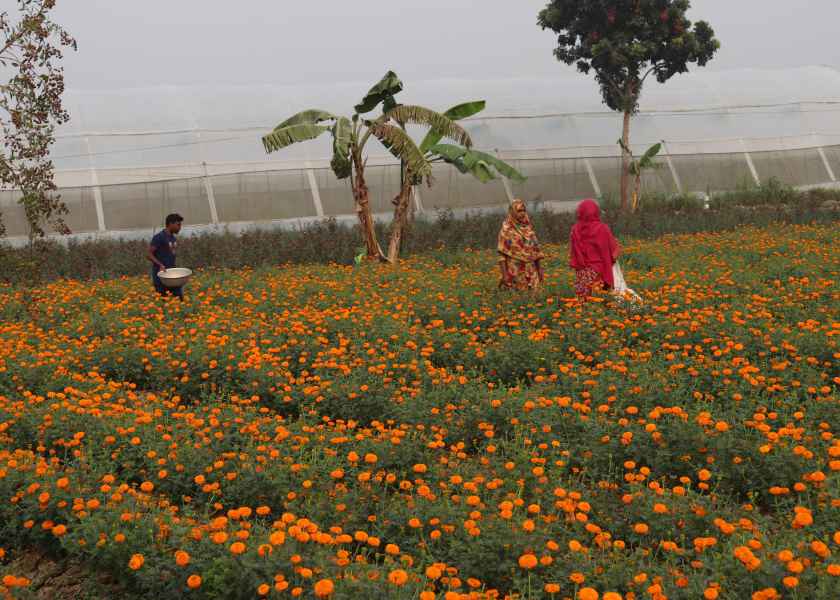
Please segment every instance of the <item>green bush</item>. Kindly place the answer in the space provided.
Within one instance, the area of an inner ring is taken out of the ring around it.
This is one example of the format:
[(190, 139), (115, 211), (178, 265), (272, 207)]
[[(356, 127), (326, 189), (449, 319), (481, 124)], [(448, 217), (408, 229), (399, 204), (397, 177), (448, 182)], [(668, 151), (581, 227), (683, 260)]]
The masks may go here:
[[(712, 196), (709, 210), (704, 209), (703, 201), (694, 196), (657, 194), (643, 197), (638, 212), (622, 215), (615, 197), (607, 196), (600, 201), (606, 221), (617, 235), (644, 239), (669, 234), (722, 231), (748, 224), (762, 226), (777, 222), (795, 224), (833, 221), (840, 215), (840, 191), (818, 189), (800, 193), (771, 180), (765, 186)], [(179, 249), (179, 264), (195, 269), (211, 267), (235, 270), (245, 267), (275, 266), (281, 264), (353, 264), (360, 238), (357, 227), (339, 223), (332, 218), (293, 230), (250, 230), (240, 234), (224, 233), (205, 233), (184, 239)], [(105, 240), (71, 242), (66, 246), (54, 240), (41, 240), (24, 249), (0, 245), (0, 280), (10, 284), (35, 283), (63, 278), (86, 279), (110, 279), (147, 273), (150, 267), (145, 259), (147, 241)], [(450, 210), (440, 210), (435, 214), (410, 223), (402, 247), (403, 257), (438, 250), (442, 259), (452, 259), (452, 251), (495, 248), (502, 214), (474, 212), (459, 218)], [(531, 217), (542, 243), (566, 244), (574, 214), (549, 212), (539, 202), (530, 202)], [(388, 226), (380, 223), (377, 227), (380, 239), (387, 239)]]

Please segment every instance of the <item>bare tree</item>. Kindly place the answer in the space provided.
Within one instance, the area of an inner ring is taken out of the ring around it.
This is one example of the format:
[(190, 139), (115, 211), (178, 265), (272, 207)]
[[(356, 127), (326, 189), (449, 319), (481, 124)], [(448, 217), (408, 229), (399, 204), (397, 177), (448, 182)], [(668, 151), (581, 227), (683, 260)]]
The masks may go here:
[[(55, 189), (53, 164), (49, 157), (49, 151), (55, 139), (55, 128), (70, 119), (62, 103), (62, 95), (65, 89), (63, 68), (60, 63), (64, 48), (76, 49), (76, 41), (50, 17), (57, 0), (18, 0), (16, 13), (0, 12), (0, 127), (4, 136), (0, 152), (0, 187), (18, 189), (22, 194), (20, 201), (25, 211), (30, 239), (45, 236), (44, 226), (48, 226), (61, 233), (70, 233), (62, 217), (68, 211)], [(0, 236), (5, 232), (0, 220)]]

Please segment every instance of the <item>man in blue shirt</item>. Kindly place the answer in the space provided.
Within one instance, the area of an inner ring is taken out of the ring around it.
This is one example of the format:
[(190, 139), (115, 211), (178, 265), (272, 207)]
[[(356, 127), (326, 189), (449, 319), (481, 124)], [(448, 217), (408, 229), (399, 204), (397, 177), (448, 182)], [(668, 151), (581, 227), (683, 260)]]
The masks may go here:
[(153, 237), (147, 251), (147, 258), (152, 264), (152, 278), (155, 289), (159, 294), (164, 295), (171, 293), (183, 301), (183, 292), (181, 287), (175, 288), (168, 288), (164, 286), (158, 276), (159, 272), (168, 268), (175, 267), (176, 263), (175, 249), (177, 244), (176, 235), (180, 232), (183, 220), (179, 214), (169, 214), (165, 220), (165, 228)]

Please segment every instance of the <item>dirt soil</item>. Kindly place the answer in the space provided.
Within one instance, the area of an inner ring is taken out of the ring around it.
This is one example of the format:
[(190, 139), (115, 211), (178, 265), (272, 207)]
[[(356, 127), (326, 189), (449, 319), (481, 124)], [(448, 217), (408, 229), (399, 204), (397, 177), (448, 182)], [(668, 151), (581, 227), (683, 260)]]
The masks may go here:
[(30, 579), (30, 586), (12, 589), (12, 596), (17, 600), (106, 600), (127, 599), (132, 597), (126, 593), (105, 574), (93, 572), (90, 568), (75, 562), (57, 559), (32, 551), (18, 555), (17, 559), (4, 566), (1, 571)]

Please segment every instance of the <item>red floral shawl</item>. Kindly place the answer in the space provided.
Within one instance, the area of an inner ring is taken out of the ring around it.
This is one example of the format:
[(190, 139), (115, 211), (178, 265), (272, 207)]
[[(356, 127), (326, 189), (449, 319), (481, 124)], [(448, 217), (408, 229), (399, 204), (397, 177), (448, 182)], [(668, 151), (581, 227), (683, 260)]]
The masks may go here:
[(511, 205), (507, 216), (503, 224), (498, 237), (498, 252), (502, 255), (517, 260), (528, 262), (532, 262), (542, 259), (544, 256), (540, 248), (535, 231), (527, 215), (517, 216), (516, 209), (525, 205), (521, 200), (515, 200)]

